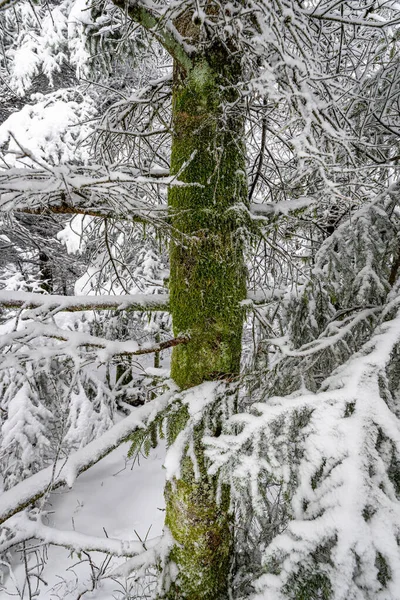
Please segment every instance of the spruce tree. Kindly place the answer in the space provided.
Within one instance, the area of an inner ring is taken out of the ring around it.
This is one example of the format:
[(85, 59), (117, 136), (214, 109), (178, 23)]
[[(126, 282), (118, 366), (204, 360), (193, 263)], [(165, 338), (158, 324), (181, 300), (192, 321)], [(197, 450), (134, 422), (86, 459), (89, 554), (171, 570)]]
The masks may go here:
[[(385, 114), (396, 115), (392, 48), (383, 43), (379, 29), (385, 29), (395, 50), (395, 6), (378, 7), (377, 16), (362, 2), (356, 8), (334, 3), (310, 9), (299, 2), (149, 4), (139, 1), (127, 4), (116, 0), (120, 14), (108, 6), (101, 17), (93, 7), (80, 32), (109, 50), (115, 40), (109, 14), (126, 15), (159, 44), (155, 53), (173, 60), (173, 70), (151, 79), (132, 98), (123, 98), (108, 109), (94, 138), (94, 155), (99, 163), (44, 167), (33, 154), (18, 146), (20, 155), (36, 168), (15, 173), (6, 171), (0, 183), (4, 191), (4, 207), (39, 212), (81, 213), (105, 219), (121, 217), (160, 224), (170, 234), (169, 308), (174, 329), (171, 375), (179, 390), (166, 408), (162, 403), (132, 437), (133, 446), (144, 439), (148, 448), (165, 430), (170, 448), (167, 456), (166, 531), (169, 531), (167, 554), (158, 557), (163, 567), (158, 593), (160, 597), (200, 600), (225, 599), (237, 583), (232, 583), (232, 572), (238, 568), (240, 584), (254, 585), (239, 575), (249, 566), (234, 564), (234, 502), (249, 526), (249, 536), (254, 534), (254, 524), (264, 533), (248, 571), (257, 578), (255, 593), (276, 592), (278, 598), (340, 597), (334, 582), (350, 551), (348, 545), (344, 560), (335, 545), (343, 531), (306, 535), (303, 524), (321, 517), (318, 491), (347, 457), (329, 455), (329, 449), (312, 436), (323, 420), (314, 419), (325, 407), (342, 436), (351, 421), (356, 401), (332, 397), (339, 394), (336, 373), (348, 376), (346, 366), (355, 352), (369, 354), (378, 323), (384, 330), (395, 307), (390, 288), (394, 286), (398, 269), (391, 217), (396, 214), (394, 206), (376, 203), (376, 191), (387, 188), (391, 162), (398, 160), (387, 143), (387, 132), (393, 133), (393, 122), (385, 124)], [(270, 337), (262, 329), (257, 371), (262, 367), (262, 381), (252, 374), (238, 415), (237, 391), (231, 384), (239, 380), (245, 307), (255, 308), (246, 295), (246, 253), (260, 239), (272, 250), (260, 259), (268, 292), (263, 298), (277, 304), (255, 311)], [(134, 355), (150, 349), (70, 334), (46, 325), (36, 331), (59, 341), (54, 343), (54, 353), (71, 351), (80, 369), (90, 355), (80, 348), (102, 348), (93, 352), (97, 363), (109, 353)], [(370, 468), (385, 463), (390, 484), (381, 468), (375, 495), (387, 483), (388, 495), (396, 496), (397, 456), (395, 435), (388, 424), (368, 423)], [(346, 572), (347, 589), (354, 591), (360, 573), (375, 563), (375, 580), (367, 588), (369, 595), (385, 588), (393, 568), (381, 547), (361, 566), (359, 554), (355, 553), (351, 571)], [(55, 306), (31, 297), (29, 305), (16, 297), (3, 300), (8, 308), (57, 311), (63, 300), (54, 300)], [(366, 204), (365, 213), (356, 213), (356, 223), (337, 226), (349, 216), (353, 218), (358, 204)], [(163, 176), (168, 184), (168, 209), (162, 204), (165, 194), (157, 189)], [(398, 393), (382, 379), (389, 405)], [(361, 516), (366, 523), (373, 520), (377, 502)], [(143, 38), (131, 36), (134, 48), (143, 48)], [(28, 86), (32, 73), (24, 73), (20, 86)], [(161, 306), (142, 299), (143, 310)], [(63, 305), (66, 310), (77, 310), (71, 298)], [(288, 541), (282, 533), (287, 527), (294, 538)], [(165, 149), (165, 136), (171, 135), (170, 151)], [(105, 306), (122, 306), (108, 297)], [(136, 311), (141, 299), (129, 299)], [(36, 330), (28, 323), (26, 337)], [(83, 305), (87, 308), (97, 308), (95, 301)], [(270, 200), (263, 212), (260, 200)], [(253, 413), (245, 411), (257, 399)], [(302, 538), (304, 546), (289, 543)], [(318, 408), (313, 399), (323, 395)], [(318, 446), (318, 457), (309, 447)], [(293, 548), (294, 558), (284, 548)]]

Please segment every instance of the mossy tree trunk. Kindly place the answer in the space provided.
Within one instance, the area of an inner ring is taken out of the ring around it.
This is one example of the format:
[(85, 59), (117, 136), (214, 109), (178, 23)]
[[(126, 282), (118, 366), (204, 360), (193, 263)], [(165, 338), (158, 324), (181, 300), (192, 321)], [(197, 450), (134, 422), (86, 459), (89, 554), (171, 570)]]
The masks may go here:
[[(205, 54), (197, 57), (189, 71), (175, 65), (173, 93), (173, 135), (171, 161), (172, 174), (180, 173), (179, 180), (189, 185), (170, 188), (169, 204), (174, 232), (170, 252), (170, 303), (175, 334), (186, 332), (190, 335), (190, 343), (174, 348), (172, 359), (172, 377), (183, 389), (200, 384), (206, 380), (227, 379), (239, 373), (243, 319), (243, 310), (240, 303), (246, 296), (246, 277), (243, 253), (244, 219), (247, 196), (243, 108), (235, 86), (241, 76), (240, 63), (235, 61), (225, 48), (216, 45)], [(229, 493), (225, 490), (218, 502), (216, 498), (216, 482), (207, 472), (201, 440), (203, 427), (199, 425), (194, 442), (197, 465), (197, 478), (190, 458), (184, 458), (180, 479), (168, 483), (166, 489), (166, 522), (176, 543), (169, 558), (177, 565), (178, 576), (169, 589), (168, 598), (192, 600), (222, 600), (227, 598), (232, 554), (232, 519), (229, 513)]]
[[(174, 132), (171, 157), (171, 170), (173, 174), (181, 171), (179, 180), (188, 184), (185, 188), (177, 186), (170, 189), (169, 202), (175, 238), (171, 244), (170, 261), (171, 265), (170, 294), (174, 333), (190, 333), (191, 343), (175, 348), (172, 358), (172, 376), (182, 388), (188, 388), (207, 380), (238, 373), (240, 360), (243, 313), (239, 303), (246, 297), (246, 282), (243, 258), (243, 218), (247, 197), (243, 112), (234, 87), (229, 89), (229, 80), (236, 79), (235, 64), (225, 68), (214, 55), (215, 65), (204, 57), (199, 58), (188, 75), (176, 66), (173, 96), (173, 120)], [(228, 61), (228, 57), (219, 56), (221, 61)]]
[[(211, 23), (215, 23), (214, 32), (209, 31), (192, 8), (184, 9), (169, 26), (163, 12), (161, 19), (146, 3), (114, 0), (115, 4), (128, 11), (130, 17), (150, 32), (172, 56), (174, 61), (173, 96), (173, 135), (171, 153), (171, 172), (187, 185), (170, 187), (168, 199), (173, 235), (170, 250), (170, 306), (175, 334), (188, 333), (191, 341), (173, 348), (171, 376), (183, 390), (208, 380), (229, 379), (239, 373), (244, 312), (240, 303), (246, 296), (246, 273), (244, 261), (244, 242), (248, 211), (243, 102), (238, 91), (242, 80), (242, 50), (236, 42), (233, 26), (230, 40), (225, 30), (221, 40), (218, 31), (219, 16), (232, 14), (230, 2), (208, 3), (205, 8)], [(170, 556), (170, 572), (172, 582), (166, 594), (169, 600), (227, 600), (233, 541), (232, 518), (229, 512), (229, 492), (225, 489), (217, 502), (215, 479), (209, 476), (202, 446), (205, 423), (198, 425), (193, 442), (197, 478), (192, 460), (187, 456), (183, 459), (180, 478), (169, 482), (166, 487), (166, 523), (175, 541)], [(218, 424), (211, 433), (217, 434)]]

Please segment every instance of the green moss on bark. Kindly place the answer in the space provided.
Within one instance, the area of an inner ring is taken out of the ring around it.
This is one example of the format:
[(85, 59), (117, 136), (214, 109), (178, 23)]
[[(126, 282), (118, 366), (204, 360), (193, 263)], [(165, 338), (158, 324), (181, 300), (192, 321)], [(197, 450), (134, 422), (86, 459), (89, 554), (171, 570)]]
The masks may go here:
[(171, 551), (170, 560), (176, 563), (179, 568), (177, 578), (171, 585), (168, 591), (168, 600), (212, 600), (228, 598), (228, 578), (232, 548), (232, 525), (229, 510), (229, 493), (227, 489), (223, 491), (220, 503), (216, 503), (213, 481), (202, 477), (196, 482), (190, 459), (186, 458), (183, 467), (187, 472), (182, 479), (168, 482), (165, 493), (167, 504), (166, 524), (169, 528), (176, 543)]
[[(244, 126), (241, 112), (229, 108), (227, 95), (232, 101), (230, 88), (226, 91), (226, 73), (221, 74), (204, 59), (197, 63), (188, 76), (176, 71), (173, 103), (174, 129), (171, 160), (172, 173), (180, 173), (179, 179), (189, 185), (185, 187), (172, 187), (169, 193), (169, 205), (176, 234), (170, 250), (171, 266), (170, 286), (171, 308), (175, 334), (185, 332), (191, 335), (191, 344), (175, 348), (172, 357), (172, 376), (183, 389), (207, 380), (239, 372), (243, 315), (240, 303), (246, 296), (246, 275), (243, 256), (244, 208), (247, 202), (247, 189), (245, 171)], [(235, 79), (237, 67), (232, 66), (231, 78)]]

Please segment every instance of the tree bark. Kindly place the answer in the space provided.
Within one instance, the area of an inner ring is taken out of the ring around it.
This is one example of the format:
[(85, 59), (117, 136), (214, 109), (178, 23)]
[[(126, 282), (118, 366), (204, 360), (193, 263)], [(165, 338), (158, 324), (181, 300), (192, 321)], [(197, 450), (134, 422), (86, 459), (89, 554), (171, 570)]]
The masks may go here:
[[(171, 376), (183, 390), (208, 380), (231, 378), (239, 373), (243, 319), (244, 315), (240, 302), (246, 298), (246, 273), (244, 261), (244, 238), (247, 190), (244, 138), (244, 112), (235, 86), (241, 75), (240, 63), (225, 48), (215, 45), (206, 54), (197, 58), (188, 73), (175, 63), (173, 93), (173, 136), (171, 158), (171, 171), (176, 174), (186, 165), (180, 178), (191, 186), (170, 188), (168, 197), (171, 220), (175, 234), (170, 247), (170, 304), (175, 335), (184, 332), (190, 336), (190, 341), (185, 347), (173, 348)], [(225, 488), (220, 499), (216, 498), (217, 481), (208, 475), (202, 444), (203, 424), (196, 431), (194, 443), (197, 477), (191, 460), (187, 455), (183, 461), (180, 479), (169, 482), (166, 487), (166, 523), (176, 543), (172, 549), (170, 559), (177, 567), (177, 576), (173, 581), (166, 596), (171, 600), (227, 600), (233, 541), (232, 517), (229, 510), (229, 491)]]
[(40, 271), (40, 277), (42, 284), (42, 288), (46, 293), (51, 294), (53, 290), (53, 271), (51, 262), (48, 256), (44, 251), (39, 251)]
[(218, 59), (213, 57), (217, 65), (211, 66), (210, 61), (201, 57), (188, 75), (176, 66), (173, 96), (173, 114), (174, 132), (171, 157), (171, 170), (174, 174), (187, 164), (179, 179), (192, 185), (170, 189), (168, 198), (175, 238), (171, 243), (170, 299), (174, 331), (190, 333), (191, 343), (182, 351), (174, 352), (172, 359), (172, 376), (182, 388), (187, 388), (207, 380), (238, 373), (240, 360), (243, 317), (240, 301), (246, 298), (246, 280), (243, 256), (243, 209), (247, 201), (243, 117), (240, 105), (233, 109), (228, 106), (237, 100), (233, 91), (222, 92), (220, 87), (227, 87), (228, 70), (227, 74), (217, 72)]

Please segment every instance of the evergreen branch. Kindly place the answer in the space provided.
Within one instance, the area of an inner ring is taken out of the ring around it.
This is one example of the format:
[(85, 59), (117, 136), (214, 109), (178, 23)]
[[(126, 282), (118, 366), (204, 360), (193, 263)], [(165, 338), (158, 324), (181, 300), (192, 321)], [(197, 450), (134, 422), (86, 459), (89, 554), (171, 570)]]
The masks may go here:
[(265, 340), (265, 343), (270, 344), (278, 348), (284, 356), (297, 358), (310, 356), (332, 347), (346, 338), (356, 326), (363, 322), (365, 322), (369, 319), (377, 318), (382, 310), (382, 307), (366, 308), (357, 312), (355, 316), (351, 316), (341, 320), (330, 321), (325, 330), (321, 333), (319, 337), (305, 344), (297, 349), (292, 349), (289, 344), (288, 338), (284, 336), (280, 338), (270, 338)]
[(9, 8), (18, 2), (18, 0), (0, 0), (0, 11)]

